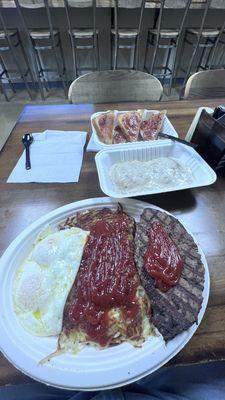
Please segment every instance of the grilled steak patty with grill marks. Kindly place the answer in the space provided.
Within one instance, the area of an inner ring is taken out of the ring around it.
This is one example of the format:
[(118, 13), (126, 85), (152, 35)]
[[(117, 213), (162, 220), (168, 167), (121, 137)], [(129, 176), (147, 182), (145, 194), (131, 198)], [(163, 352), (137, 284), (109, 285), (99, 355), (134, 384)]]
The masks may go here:
[[(177, 219), (163, 212), (150, 208), (146, 208), (141, 215), (140, 221), (137, 225), (135, 239), (135, 259), (142, 284), (149, 296), (153, 312), (152, 321), (166, 341), (173, 339), (178, 334), (187, 329), (197, 321), (203, 298), (202, 294), (204, 286), (204, 269), (198, 249), (193, 239)], [(155, 280), (149, 275), (144, 266), (144, 257), (149, 241), (149, 231), (150, 225), (154, 222), (159, 222), (176, 245), (183, 260), (183, 270), (179, 281), (176, 286), (171, 287), (167, 292), (162, 292), (155, 287)]]

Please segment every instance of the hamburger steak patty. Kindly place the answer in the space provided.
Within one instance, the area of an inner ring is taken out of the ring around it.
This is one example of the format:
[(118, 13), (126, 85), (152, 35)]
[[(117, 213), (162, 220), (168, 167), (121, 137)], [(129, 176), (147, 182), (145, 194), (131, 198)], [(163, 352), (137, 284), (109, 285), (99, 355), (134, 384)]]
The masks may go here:
[[(202, 294), (204, 286), (204, 269), (198, 249), (191, 235), (185, 229), (177, 219), (161, 211), (149, 208), (146, 208), (141, 215), (140, 221), (137, 225), (135, 239), (135, 259), (142, 284), (149, 296), (153, 313), (152, 320), (154, 324), (166, 341), (173, 339), (176, 335), (187, 329), (198, 320), (198, 314), (201, 308), (203, 298)], [(183, 264), (183, 270), (179, 282), (166, 292), (162, 292), (154, 286), (155, 280), (149, 275), (144, 266), (143, 258), (148, 246), (149, 236), (149, 227), (154, 222), (159, 222), (176, 245), (182, 258)]]
[(121, 214), (127, 222), (130, 231), (130, 235), (134, 235), (135, 223), (134, 219), (130, 216), (126, 214), (123, 210), (122, 206), (118, 203), (117, 211), (114, 211), (108, 208), (93, 209), (76, 213), (74, 216), (68, 217), (64, 223), (59, 225), (59, 229), (65, 229), (73, 227), (79, 227), (80, 229), (89, 230), (96, 225), (97, 222), (101, 221), (105, 221), (112, 224), (115, 222), (115, 216)]

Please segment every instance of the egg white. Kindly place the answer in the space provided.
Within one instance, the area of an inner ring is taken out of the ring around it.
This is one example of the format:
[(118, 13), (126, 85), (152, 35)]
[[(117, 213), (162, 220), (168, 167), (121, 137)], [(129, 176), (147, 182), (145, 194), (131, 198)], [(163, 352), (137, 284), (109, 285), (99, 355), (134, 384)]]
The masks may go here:
[(15, 275), (13, 286), (13, 300), (15, 312), (23, 328), (34, 335), (45, 336), (57, 335), (61, 332), (64, 306), (68, 295), (78, 272), (84, 248), (89, 232), (76, 228), (72, 228), (59, 231), (49, 234), (44, 238), (38, 237), (31, 252), (19, 267)]

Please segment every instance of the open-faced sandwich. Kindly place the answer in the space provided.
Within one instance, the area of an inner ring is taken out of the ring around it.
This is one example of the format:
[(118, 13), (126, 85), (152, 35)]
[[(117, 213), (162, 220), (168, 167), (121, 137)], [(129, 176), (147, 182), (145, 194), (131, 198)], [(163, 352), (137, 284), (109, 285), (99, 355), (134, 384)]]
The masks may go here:
[(101, 142), (107, 144), (115, 144), (142, 141), (156, 140), (158, 138), (158, 134), (162, 131), (166, 111), (150, 111), (142, 109), (138, 110), (124, 112), (120, 111), (113, 111), (111, 110), (97, 115), (92, 118), (92, 123), (98, 137)]
[(108, 111), (104, 113), (103, 113), (95, 118), (92, 121), (95, 128), (98, 133), (99, 138), (103, 143), (107, 144), (111, 144), (113, 142), (113, 138), (114, 118), (114, 112), (112, 111)]

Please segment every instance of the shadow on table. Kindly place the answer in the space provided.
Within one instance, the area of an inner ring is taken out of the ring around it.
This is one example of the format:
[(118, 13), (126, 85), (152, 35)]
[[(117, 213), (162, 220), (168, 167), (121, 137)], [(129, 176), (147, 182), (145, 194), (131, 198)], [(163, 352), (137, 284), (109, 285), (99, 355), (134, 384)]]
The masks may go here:
[(172, 212), (177, 210), (182, 211), (186, 211), (192, 209), (196, 207), (196, 202), (195, 198), (192, 193), (191, 190), (182, 190), (178, 191), (175, 191), (166, 193), (162, 193), (153, 195), (143, 196), (138, 197), (137, 199), (140, 200), (147, 202), (162, 208), (168, 211)]

